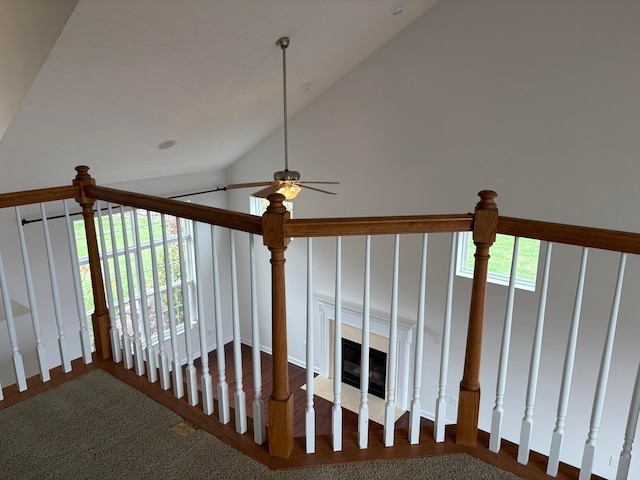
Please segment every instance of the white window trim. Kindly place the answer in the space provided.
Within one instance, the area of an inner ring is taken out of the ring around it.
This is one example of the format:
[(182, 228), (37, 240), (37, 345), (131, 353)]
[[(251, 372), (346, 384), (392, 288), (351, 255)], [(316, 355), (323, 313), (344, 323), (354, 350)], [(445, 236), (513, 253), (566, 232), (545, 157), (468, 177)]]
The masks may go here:
[[(461, 232), (458, 238), (457, 249), (456, 274), (460, 276), (472, 279), (474, 274), (474, 267), (468, 267), (469, 254), (473, 255), (468, 247), (469, 241), (469, 236), (473, 232)], [(487, 280), (488, 282), (504, 286), (509, 286), (510, 280), (510, 275), (500, 274), (489, 270), (487, 274)], [(515, 287), (524, 290), (534, 292), (536, 288), (536, 281), (519, 278), (517, 276), (515, 283)]]

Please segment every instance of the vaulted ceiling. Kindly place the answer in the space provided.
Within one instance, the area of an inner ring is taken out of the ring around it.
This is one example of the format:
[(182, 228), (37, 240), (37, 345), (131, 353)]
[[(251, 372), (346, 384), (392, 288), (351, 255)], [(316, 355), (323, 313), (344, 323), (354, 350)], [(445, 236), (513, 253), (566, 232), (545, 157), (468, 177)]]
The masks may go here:
[[(225, 169), (282, 124), (282, 76), (281, 53), (274, 41), (285, 35), (292, 39), (287, 53), (289, 92), (289, 117), (293, 116), (363, 60), (432, 6), (438, 0), (403, 0), (404, 12), (394, 16), (391, 11), (400, 0), (80, 0), (0, 141), (0, 192), (68, 183), (75, 165), (86, 164), (101, 184)], [(164, 150), (157, 147), (169, 139), (176, 145)], [(312, 87), (304, 93), (297, 87), (310, 82)]]

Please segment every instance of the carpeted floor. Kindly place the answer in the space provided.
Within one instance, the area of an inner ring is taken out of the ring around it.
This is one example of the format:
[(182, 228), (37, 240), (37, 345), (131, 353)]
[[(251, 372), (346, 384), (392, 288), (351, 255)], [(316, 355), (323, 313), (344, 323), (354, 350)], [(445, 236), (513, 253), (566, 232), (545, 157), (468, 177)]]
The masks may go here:
[(14, 480), (29, 479), (119, 479), (262, 479), (267, 480), (342, 479), (347, 478), (351, 480), (378, 478), (391, 479), (478, 479), (512, 480), (518, 477), (464, 454), (448, 456), (280, 471), (271, 471), (201, 429), (185, 437), (170, 428), (182, 420), (179, 416), (101, 370), (97, 370), (25, 401), (0, 411), (0, 479)]

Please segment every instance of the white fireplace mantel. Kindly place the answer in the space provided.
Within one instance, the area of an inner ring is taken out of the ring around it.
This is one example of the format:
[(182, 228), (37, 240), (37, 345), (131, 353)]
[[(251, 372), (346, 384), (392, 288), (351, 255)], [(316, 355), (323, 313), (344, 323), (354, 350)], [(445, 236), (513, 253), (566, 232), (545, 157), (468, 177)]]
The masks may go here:
[[(396, 404), (399, 409), (407, 410), (411, 400), (410, 376), (413, 369), (412, 355), (415, 323), (403, 318), (398, 318), (397, 333), (397, 381)], [(333, 299), (316, 296), (314, 300), (314, 320), (320, 327), (319, 351), (321, 352), (319, 367), (320, 375), (327, 377), (333, 376), (330, 370), (333, 351), (331, 327), (335, 318), (335, 307)], [(370, 311), (369, 315), (370, 323), (370, 334), (382, 337), (387, 341), (387, 347), (380, 349), (388, 354), (388, 343), (390, 323), (389, 316), (377, 311)], [(352, 327), (358, 330), (362, 329), (363, 312), (361, 307), (343, 302), (342, 307), (342, 324)]]

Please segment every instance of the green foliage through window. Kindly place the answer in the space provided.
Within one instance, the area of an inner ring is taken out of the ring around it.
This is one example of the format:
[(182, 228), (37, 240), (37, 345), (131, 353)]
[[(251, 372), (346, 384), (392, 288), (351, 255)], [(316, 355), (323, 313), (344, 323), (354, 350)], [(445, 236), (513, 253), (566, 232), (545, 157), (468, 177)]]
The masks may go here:
[[(490, 249), (490, 258), (488, 268), (488, 281), (502, 285), (508, 285), (509, 283), (514, 243), (514, 236), (497, 234), (495, 242)], [(520, 238), (518, 248), (518, 260), (516, 274), (516, 287), (531, 291), (535, 291), (540, 245), (540, 240)], [(457, 271), (458, 275), (473, 278), (475, 246), (470, 232), (465, 232), (459, 235)]]
[[(121, 319), (115, 270), (112, 239), (115, 238), (118, 263), (126, 321), (129, 333), (133, 335), (131, 317), (131, 302), (127, 271), (126, 257), (128, 254), (132, 276), (135, 303), (139, 321), (142, 326), (141, 303), (142, 299), (139, 286), (133, 216), (136, 215), (142, 260), (142, 270), (152, 338), (157, 334), (156, 310), (161, 310), (165, 332), (169, 327), (169, 313), (167, 290), (168, 279), (172, 285), (174, 313), (177, 325), (184, 325), (184, 311), (176, 216), (166, 216), (164, 225), (167, 239), (167, 250), (169, 261), (169, 279), (165, 271), (165, 253), (162, 237), (163, 226), (160, 214), (152, 213), (149, 220), (146, 210), (124, 210), (124, 217), (128, 250), (125, 255), (123, 218), (119, 209), (113, 209), (113, 232), (112, 232), (107, 211), (102, 212), (102, 225), (105, 237), (106, 253), (111, 283), (112, 298), (114, 309), (113, 315), (116, 320), (117, 326), (121, 330)], [(84, 225), (83, 220), (77, 220), (74, 224), (82, 288), (87, 315), (91, 315), (94, 309), (93, 296)], [(192, 289), (192, 267), (191, 222), (180, 218), (188, 288)], [(154, 275), (152, 264), (152, 248), (156, 254), (158, 269), (157, 273), (161, 302), (160, 308), (155, 308)], [(95, 221), (97, 234), (101, 235), (97, 215)], [(99, 238), (98, 243), (101, 256), (103, 259), (102, 243)], [(153, 236), (153, 245), (151, 244), (150, 225)], [(106, 283), (106, 277), (103, 264), (103, 278)], [(193, 297), (190, 290), (186, 298)]]

